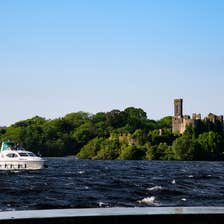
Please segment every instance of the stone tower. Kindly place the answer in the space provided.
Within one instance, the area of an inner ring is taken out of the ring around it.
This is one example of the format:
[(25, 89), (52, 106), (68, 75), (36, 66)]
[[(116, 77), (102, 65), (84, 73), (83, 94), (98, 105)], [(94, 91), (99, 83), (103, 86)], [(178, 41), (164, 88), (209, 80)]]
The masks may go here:
[(183, 133), (185, 129), (185, 122), (184, 124), (185, 118), (183, 116), (183, 99), (175, 99), (174, 102), (174, 116), (172, 118), (172, 129), (173, 133), (177, 132), (179, 133)]
[[(192, 115), (192, 119), (189, 115), (183, 115), (183, 99), (174, 99), (174, 115), (172, 118), (172, 129), (173, 133), (176, 133), (183, 134), (186, 129), (186, 127), (190, 125), (194, 128), (197, 127), (197, 126), (202, 119), (200, 114), (193, 113)], [(222, 129), (224, 133), (224, 129), (223, 116), (218, 116), (214, 114), (211, 113), (207, 116), (209, 117), (204, 118), (204, 121), (208, 124), (210, 123), (217, 124), (221, 131)]]
[(174, 116), (179, 118), (183, 117), (183, 99), (175, 99), (174, 102)]

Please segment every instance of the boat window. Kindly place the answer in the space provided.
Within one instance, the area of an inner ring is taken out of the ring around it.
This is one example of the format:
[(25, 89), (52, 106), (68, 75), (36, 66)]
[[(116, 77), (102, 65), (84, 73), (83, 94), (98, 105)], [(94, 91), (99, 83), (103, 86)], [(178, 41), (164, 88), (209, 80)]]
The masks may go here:
[(29, 155), (26, 153), (20, 153), (18, 154), (22, 157), (25, 157)]
[(33, 153), (28, 153), (29, 156), (33, 157), (37, 156)]
[(10, 153), (6, 155), (7, 157), (11, 158), (18, 157), (17, 154), (13, 153)]

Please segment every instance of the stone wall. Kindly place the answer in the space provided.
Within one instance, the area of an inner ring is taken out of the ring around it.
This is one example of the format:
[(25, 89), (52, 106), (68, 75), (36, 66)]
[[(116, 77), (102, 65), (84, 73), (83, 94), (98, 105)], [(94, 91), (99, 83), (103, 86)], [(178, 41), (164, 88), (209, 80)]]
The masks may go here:
[[(201, 115), (201, 114), (192, 113), (192, 119), (191, 117), (187, 115), (183, 115), (183, 99), (175, 99), (174, 102), (174, 115), (172, 119), (172, 129), (173, 133), (178, 133), (183, 134), (186, 129), (187, 125), (191, 125), (196, 128), (198, 121), (202, 120)], [(224, 128), (223, 121), (223, 116), (218, 116), (214, 114), (210, 113), (205, 119), (204, 117), (204, 121), (215, 123), (220, 123)]]

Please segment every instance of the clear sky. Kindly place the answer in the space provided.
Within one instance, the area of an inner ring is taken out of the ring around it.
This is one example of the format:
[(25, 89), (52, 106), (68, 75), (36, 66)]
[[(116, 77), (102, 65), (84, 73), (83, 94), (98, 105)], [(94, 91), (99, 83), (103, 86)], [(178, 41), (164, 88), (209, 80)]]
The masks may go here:
[(99, 0), (8, 0), (0, 2), (0, 94), (0, 126), (8, 125), (20, 120), (30, 118), (37, 115), (49, 118), (61, 117), (70, 112), (84, 111), (93, 113), (115, 109), (122, 110), (129, 106), (133, 106), (144, 109), (149, 117), (153, 119), (159, 119), (164, 116), (173, 114), (173, 98), (184, 98), (184, 107), (185, 113), (200, 112), (204, 115), (210, 112), (224, 114), (224, 2), (220, 0), (115, 0), (111, 1)]

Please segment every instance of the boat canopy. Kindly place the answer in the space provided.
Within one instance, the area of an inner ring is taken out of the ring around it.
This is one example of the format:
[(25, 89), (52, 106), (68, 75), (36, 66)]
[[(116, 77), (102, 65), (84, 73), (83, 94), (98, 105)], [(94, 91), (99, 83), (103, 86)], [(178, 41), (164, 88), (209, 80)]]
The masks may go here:
[(11, 141), (5, 141), (7, 142), (2, 142), (1, 149), (1, 151), (3, 151), (9, 148), (14, 147), (15, 143)]

